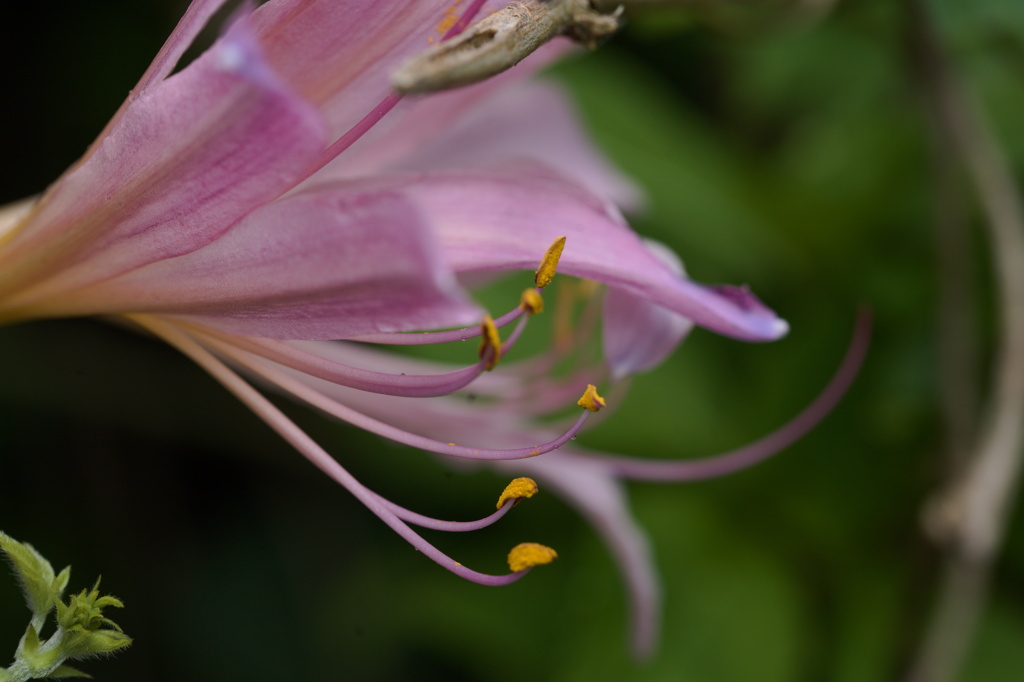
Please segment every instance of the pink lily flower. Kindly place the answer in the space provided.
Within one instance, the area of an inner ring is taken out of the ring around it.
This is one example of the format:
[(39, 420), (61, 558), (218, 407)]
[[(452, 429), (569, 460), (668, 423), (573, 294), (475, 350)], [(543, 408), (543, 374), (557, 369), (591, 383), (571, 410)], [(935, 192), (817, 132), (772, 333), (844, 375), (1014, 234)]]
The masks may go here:
[[(538, 419), (573, 403), (589, 384), (608, 383), (654, 367), (676, 348), (694, 324), (741, 340), (768, 341), (786, 334), (787, 325), (744, 288), (703, 286), (687, 279), (673, 254), (636, 236), (617, 211), (636, 202), (636, 192), (589, 146), (559, 90), (524, 78), (559, 50), (546, 47), (508, 74), (453, 92), (404, 100), (391, 92), (390, 74), (408, 57), (460, 30), (473, 15), (501, 5), (474, 0), (459, 18), (434, 1), (274, 0), (239, 16), (205, 54), (175, 73), (177, 62), (224, 0), (195, 0), (140, 82), (88, 152), (39, 198), (0, 210), (0, 324), (52, 317), (93, 315), (117, 318), (161, 338), (195, 360), (303, 454), (428, 557), (457, 575), (486, 585), (508, 584), (555, 557), (552, 550), (528, 543), (513, 551), (508, 575), (486, 575), (463, 566), (423, 539), (411, 526), (470, 531), (494, 522), (536, 488), (519, 479), (500, 497), (497, 513), (476, 522), (444, 522), (401, 508), (364, 486), (270, 403), (255, 386), (267, 386), (383, 437), (457, 459), (487, 461), (502, 469), (537, 476), (563, 494), (606, 536), (633, 594), (636, 649), (650, 650), (657, 624), (656, 582), (643, 535), (628, 514), (621, 479), (678, 480), (714, 476), (764, 458), (810, 427), (845, 388), (857, 359), (848, 362), (809, 417), (800, 416), (776, 439), (704, 464), (640, 462), (587, 451), (570, 444), (601, 400), (591, 388), (580, 402), (582, 415), (558, 432)], [(607, 286), (603, 300), (590, 293), (578, 328), (547, 354), (491, 370), (524, 331), (557, 264), (558, 272)], [(537, 279), (510, 311), (492, 320), (473, 302), (469, 285), (507, 271), (539, 269)], [(482, 336), (480, 358), (457, 368), (417, 362), (364, 347), (445, 342)], [(601, 317), (604, 348), (596, 362), (578, 362), (569, 376), (552, 379), (550, 369), (585, 342)], [(468, 389), (483, 400), (472, 404), (453, 396)], [(514, 323), (503, 343), (498, 330)]]

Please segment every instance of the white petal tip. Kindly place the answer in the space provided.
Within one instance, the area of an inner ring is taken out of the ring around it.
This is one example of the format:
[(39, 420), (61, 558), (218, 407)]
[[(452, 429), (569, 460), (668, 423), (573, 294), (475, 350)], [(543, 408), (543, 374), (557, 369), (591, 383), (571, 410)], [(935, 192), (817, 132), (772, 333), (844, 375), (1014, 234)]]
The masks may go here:
[(777, 339), (782, 337), (788, 334), (790, 327), (787, 321), (780, 318), (774, 321), (772, 328), (772, 338)]

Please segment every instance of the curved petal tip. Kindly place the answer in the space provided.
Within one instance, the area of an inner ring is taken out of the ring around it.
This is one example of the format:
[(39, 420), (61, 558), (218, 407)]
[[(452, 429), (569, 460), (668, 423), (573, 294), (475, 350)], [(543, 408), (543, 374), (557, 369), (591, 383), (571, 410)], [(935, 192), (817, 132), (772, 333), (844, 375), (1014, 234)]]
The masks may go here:
[(784, 336), (789, 332), (789, 324), (771, 309), (765, 305), (751, 292), (747, 286), (721, 285), (713, 285), (705, 288), (731, 306), (738, 315), (740, 324), (746, 333), (741, 335), (748, 340), (774, 341)]

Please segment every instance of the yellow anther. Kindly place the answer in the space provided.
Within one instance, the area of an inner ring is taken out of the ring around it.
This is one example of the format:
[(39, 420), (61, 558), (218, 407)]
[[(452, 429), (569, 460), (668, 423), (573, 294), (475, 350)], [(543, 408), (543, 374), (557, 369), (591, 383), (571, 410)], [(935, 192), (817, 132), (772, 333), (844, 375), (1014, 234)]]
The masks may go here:
[(481, 342), (479, 352), (481, 359), (485, 360), (485, 369), (489, 371), (493, 369), (500, 359), (502, 354), (502, 342), (497, 329), (491, 316), (487, 315), (481, 324)]
[(559, 260), (565, 245), (566, 237), (563, 236), (556, 239), (547, 250), (536, 272), (535, 279), (536, 287), (543, 288), (549, 285), (555, 274)]
[(508, 559), (509, 568), (514, 572), (521, 571), (539, 565), (551, 563), (557, 557), (557, 553), (552, 548), (536, 543), (520, 543), (509, 552)]
[(534, 315), (543, 312), (544, 306), (543, 296), (534, 288), (528, 288), (522, 293), (520, 305), (527, 312), (531, 315)]
[(507, 500), (513, 499), (515, 505), (523, 498), (527, 498), (531, 497), (539, 491), (538, 487), (536, 483), (533, 479), (526, 477), (521, 477), (515, 479), (505, 488), (496, 505), (499, 510)]
[(578, 406), (582, 407), (592, 412), (596, 412), (601, 408), (605, 406), (605, 399), (598, 394), (595, 386), (589, 383), (584, 394), (577, 402)]

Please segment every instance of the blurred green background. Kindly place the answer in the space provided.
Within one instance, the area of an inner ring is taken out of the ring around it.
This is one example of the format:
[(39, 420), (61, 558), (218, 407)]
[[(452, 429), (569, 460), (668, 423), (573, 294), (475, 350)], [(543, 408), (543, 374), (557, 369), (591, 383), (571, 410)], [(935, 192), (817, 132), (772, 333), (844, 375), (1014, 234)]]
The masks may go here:
[[(792, 324), (791, 335), (772, 345), (745, 345), (698, 330), (663, 368), (639, 378), (616, 416), (581, 438), (583, 444), (642, 456), (701, 457), (740, 445), (779, 426), (811, 400), (839, 362), (860, 303), (874, 310), (875, 334), (867, 363), (851, 393), (814, 433), (770, 462), (725, 479), (689, 485), (630, 485), (635, 515), (649, 532), (664, 582), (664, 629), (659, 656), (639, 664), (628, 655), (625, 593), (610, 558), (592, 530), (556, 497), (542, 493), (492, 529), (462, 537), (429, 537), (468, 566), (499, 573), (506, 549), (525, 539), (556, 546), (561, 559), (509, 588), (489, 589), (458, 580), (417, 554), (190, 363), (156, 343), (92, 321), (50, 322), (0, 329), (0, 529), (39, 548), (57, 567), (73, 564), (72, 591), (90, 585), (96, 576), (128, 606), (114, 617), (136, 641), (127, 653), (80, 666), (102, 680), (685, 680), (693, 682), (877, 681), (899, 679), (918, 640), (932, 600), (941, 557), (921, 534), (920, 511), (947, 469), (950, 424), (940, 416), (938, 330), (943, 270), (936, 256), (936, 159), (908, 46), (909, 15), (900, 1), (850, 0), (829, 8), (813, 4), (720, 1), (636, 15), (610, 44), (556, 67), (597, 140), (648, 193), (648, 209), (630, 220), (640, 232), (674, 246), (699, 281), (746, 283)], [(183, 2), (131, 1), (4, 3), (0, 31), (0, 203), (37, 192), (80, 155), (134, 83), (183, 10)], [(965, 76), (980, 97), (1018, 171), (1024, 172), (1024, 4), (1016, 0), (944, 1), (929, 4)], [(471, 518), (486, 512), (506, 480), (488, 473), (456, 474), (431, 458), (289, 407), (290, 413), (369, 486), (406, 506), (441, 517)], [(1016, 512), (989, 603), (961, 681), (1014, 682), (1024, 679), (1024, 528)], [(978, 342), (975, 373), (960, 387), (967, 411), (987, 383), (992, 311), (986, 247), (976, 209), (964, 195), (966, 294), (972, 300), (966, 333)], [(0, 660), (12, 654), (27, 620), (13, 579), (0, 583)]]

